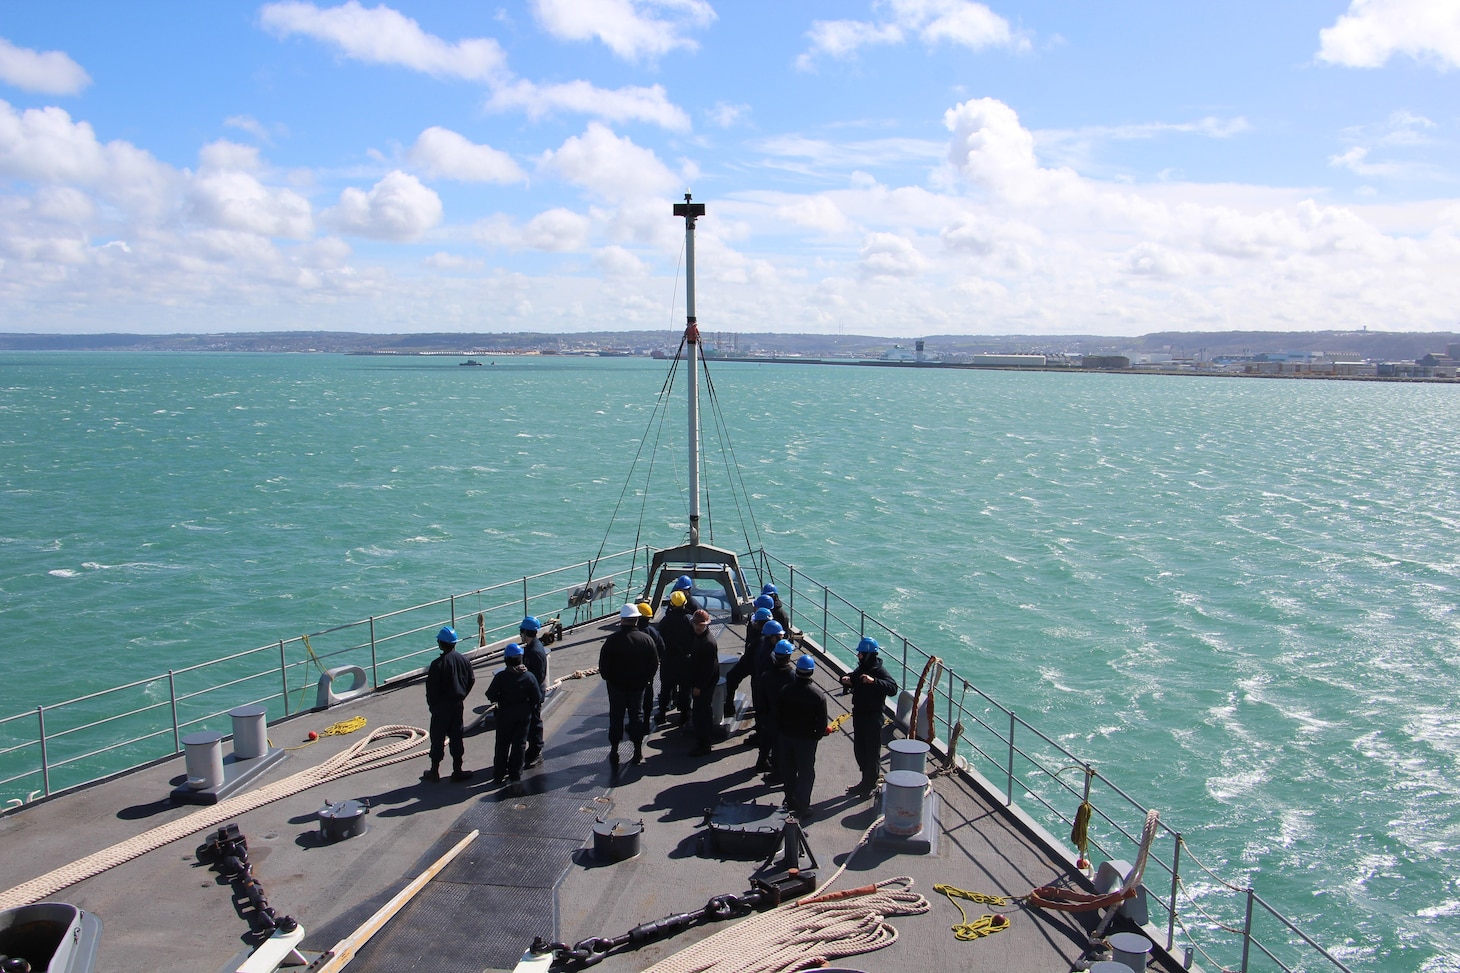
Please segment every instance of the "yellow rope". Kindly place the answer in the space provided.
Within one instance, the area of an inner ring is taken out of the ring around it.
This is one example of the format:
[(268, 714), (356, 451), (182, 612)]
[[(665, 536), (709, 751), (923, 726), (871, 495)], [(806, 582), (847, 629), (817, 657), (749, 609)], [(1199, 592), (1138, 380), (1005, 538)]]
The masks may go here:
[(827, 729), (828, 735), (837, 731), (851, 716), (851, 712), (845, 712), (838, 716), (829, 723)]
[(946, 884), (935, 884), (934, 890), (945, 895), (960, 913), (961, 921), (950, 927), (959, 941), (973, 941), (1006, 930), (1010, 925), (1010, 920), (1001, 913), (984, 914), (970, 923), (965, 911), (957, 900), (962, 899), (989, 906), (1005, 907), (1011, 904), (1009, 897), (965, 890)]
[(316, 743), (325, 737), (345, 735), (358, 731), (367, 725), (367, 719), (361, 715), (352, 718), (335, 722), (320, 733), (316, 734), (304, 743), (291, 747), (281, 748), (288, 752), (303, 749)]

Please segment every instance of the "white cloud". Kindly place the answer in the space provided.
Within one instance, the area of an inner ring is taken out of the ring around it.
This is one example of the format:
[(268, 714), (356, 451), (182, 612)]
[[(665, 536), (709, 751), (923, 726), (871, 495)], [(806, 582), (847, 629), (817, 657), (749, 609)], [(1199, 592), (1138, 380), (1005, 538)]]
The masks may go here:
[(58, 51), (41, 52), (17, 46), (0, 36), (0, 81), (26, 91), (52, 95), (77, 95), (88, 86), (92, 80), (86, 71), (65, 53)]
[(1028, 39), (1012, 30), (1008, 22), (985, 5), (971, 0), (877, 0), (873, 10), (885, 12), (885, 18), (874, 22), (854, 20), (815, 21), (807, 34), (811, 47), (797, 58), (796, 65), (801, 70), (812, 70), (819, 55), (845, 60), (867, 46), (901, 44), (914, 35), (929, 47), (948, 42), (974, 51), (995, 46), (1027, 51), (1030, 46)]
[(259, 13), (263, 26), (282, 38), (298, 34), (332, 45), (347, 56), (365, 63), (401, 66), (436, 77), (491, 82), (506, 77), (505, 55), (495, 38), (470, 38), (452, 44), (423, 31), (417, 22), (388, 7), (365, 8), (355, 0), (350, 0), (342, 5), (326, 9), (306, 2), (283, 2), (266, 4)]
[(674, 131), (687, 131), (692, 126), (688, 114), (670, 102), (662, 86), (601, 89), (583, 80), (542, 86), (522, 79), (496, 88), (484, 106), (490, 111), (521, 110), (534, 119), (560, 112), (589, 115), (613, 122), (643, 121)]
[(1348, 12), (1340, 16), (1333, 26), (1320, 31), (1319, 60), (1340, 66), (1370, 68), (1382, 66), (1395, 54), (1402, 54), (1422, 62), (1433, 63), (1442, 70), (1460, 66), (1460, 6), (1450, 0), (1352, 0)]
[(557, 175), (585, 188), (605, 200), (620, 202), (648, 197), (661, 199), (674, 194), (682, 184), (680, 178), (659, 160), (652, 150), (638, 146), (627, 138), (620, 138), (604, 125), (593, 121), (582, 136), (569, 137), (559, 149), (545, 152), (539, 166), (544, 172)]
[(557, 39), (579, 41), (598, 39), (618, 56), (627, 60), (653, 59), (680, 48), (694, 51), (697, 43), (684, 35), (687, 30), (706, 27), (717, 18), (713, 9), (705, 0), (533, 0), (533, 11), (540, 25)]
[(730, 128), (750, 113), (751, 109), (749, 105), (743, 104), (731, 104), (723, 101), (717, 103), (708, 113), (713, 124), (721, 128)]
[(498, 215), (479, 222), (472, 230), (472, 238), (487, 246), (513, 250), (528, 249), (550, 252), (572, 252), (582, 249), (588, 240), (593, 223), (588, 217), (563, 208), (554, 208), (538, 214), (522, 225), (518, 225), (505, 215)]
[(877, 232), (866, 236), (860, 252), (859, 275), (864, 278), (890, 277), (895, 278), (916, 277), (927, 268), (927, 262), (911, 241), (904, 237), (893, 233)]
[(408, 153), (409, 163), (432, 175), (468, 182), (514, 183), (525, 181), (526, 175), (509, 154), (492, 147), (473, 143), (459, 133), (440, 127), (431, 127), (423, 130)]
[(779, 218), (803, 227), (829, 234), (844, 234), (854, 230), (854, 224), (830, 197), (823, 195), (819, 195), (804, 198), (778, 208), (776, 214)]
[(411, 175), (397, 170), (386, 175), (368, 193), (353, 187), (343, 190), (338, 205), (324, 214), (324, 218), (342, 231), (371, 238), (401, 242), (415, 241), (440, 222), (444, 210), (439, 196)]
[(233, 115), (224, 119), (225, 126), (245, 131), (266, 144), (272, 145), (273, 141), (270, 133), (264, 125), (249, 115)]
[(648, 266), (633, 253), (618, 245), (611, 245), (597, 249), (593, 256), (594, 263), (607, 277), (620, 278), (642, 278), (648, 275)]
[(100, 144), (88, 122), (74, 122), (66, 111), (55, 106), (17, 112), (7, 103), (0, 100), (0, 174), (46, 185), (73, 185), (84, 187), (135, 214), (163, 212), (169, 205), (179, 178), (176, 173), (139, 148), (121, 140)]
[(205, 226), (266, 236), (305, 239), (313, 232), (312, 210), (309, 201), (291, 190), (266, 187), (255, 175), (262, 168), (257, 149), (222, 140), (206, 145), (200, 153), (200, 168), (188, 187), (191, 215)]

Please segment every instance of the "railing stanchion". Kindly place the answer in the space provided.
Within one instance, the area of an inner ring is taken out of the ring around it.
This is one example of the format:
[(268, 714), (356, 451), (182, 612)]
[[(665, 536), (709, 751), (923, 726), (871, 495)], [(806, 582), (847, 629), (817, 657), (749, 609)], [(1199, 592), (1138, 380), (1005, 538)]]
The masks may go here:
[(456, 627), (456, 610), (455, 603), (456, 597), (454, 594), (450, 596), (450, 625), (454, 630)]
[(1166, 947), (1168, 952), (1174, 948), (1174, 930), (1177, 914), (1180, 860), (1183, 842), (1181, 832), (1175, 832), (1172, 868), (1171, 897), (1168, 918), (1168, 931)]
[[(945, 671), (947, 675), (948, 686), (947, 693), (947, 716), (945, 724), (947, 731), (947, 742), (951, 744), (954, 724), (952, 696), (953, 697), (954, 678), (953, 669), (945, 667)], [(949, 751), (950, 759), (952, 756), (951, 750)]]
[(380, 685), (378, 677), (377, 646), (375, 628), (375, 618), (372, 614), (369, 619), (369, 625), (371, 656), (372, 684), (372, 689), (378, 690)]
[[(522, 615), (525, 617), (530, 614), (529, 609), (528, 580), (525, 575), (522, 579), (522, 602), (523, 610)], [(628, 583), (631, 590), (632, 582), (632, 576), (631, 574)]]
[(1250, 948), (1252, 936), (1252, 919), (1254, 896), (1254, 890), (1249, 886), (1246, 891), (1247, 896), (1246, 913), (1243, 934), (1242, 957), (1240, 969), (1242, 973), (1248, 973)]
[(1009, 710), (1009, 731), (1006, 775), (1006, 803), (1011, 806), (1013, 805), (1012, 795), (1014, 776), (1015, 733), (1016, 717), (1014, 711)]
[[(789, 570), (789, 588), (790, 588), (788, 600), (788, 616), (794, 625), (796, 620), (795, 609), (795, 570), (793, 565)], [(764, 555), (764, 550), (762, 547), (762, 555)]]
[(284, 715), (286, 718), (290, 716), (289, 697), (289, 689), (287, 681), (287, 666), (284, 640), (280, 639), (278, 643), (279, 647), (280, 669), (282, 681), (282, 694), (284, 706)]
[(823, 624), (822, 639), (821, 643), (823, 650), (829, 650), (828, 621), (829, 623), (829, 588), (823, 586)]
[(866, 614), (864, 610), (859, 609), (859, 640), (866, 637)]
[(39, 731), (39, 741), (41, 768), (43, 783), (43, 789), (45, 796), (50, 796), (50, 787), (45, 725), (44, 718), (44, 706), (37, 706), (37, 712)]
[(174, 670), (168, 670), (169, 691), (171, 710), (172, 725), (174, 738), (174, 754), (182, 751), (179, 726)]
[(902, 683), (905, 688), (910, 679), (908, 664), (909, 660), (909, 641), (906, 636), (902, 636)]

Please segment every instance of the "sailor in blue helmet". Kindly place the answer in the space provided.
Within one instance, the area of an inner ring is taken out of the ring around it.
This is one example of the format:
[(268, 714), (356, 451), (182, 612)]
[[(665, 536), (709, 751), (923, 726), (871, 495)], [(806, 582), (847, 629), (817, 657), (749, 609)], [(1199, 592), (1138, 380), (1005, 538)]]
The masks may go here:
[(425, 686), (427, 703), (430, 713), (429, 736), (429, 767), (422, 775), (422, 780), (435, 781), (440, 780), (440, 765), (449, 742), (454, 768), (451, 780), (468, 780), (473, 775), (463, 767), (464, 751), (464, 726), (463, 715), (464, 701), (474, 685), (475, 680), (472, 665), (455, 649), (459, 638), (453, 627), (445, 626), (438, 631), (437, 644), (441, 654), (428, 666)]
[(525, 750), (534, 712), (540, 712), (543, 694), (539, 681), (524, 663), (524, 649), (517, 643), (508, 643), (503, 652), (504, 669), (496, 674), (486, 691), (486, 698), (496, 704), (496, 737), (494, 759), (494, 781), (498, 784), (510, 782), (514, 791), (520, 792)]
[[(535, 616), (525, 616), (519, 626), (519, 641), (523, 654), (523, 663), (537, 680), (544, 697), (547, 686), (548, 650), (538, 636), (542, 625)], [(528, 734), (524, 766), (529, 769), (539, 764), (544, 744), (544, 725), (542, 719), (542, 708), (540, 703), (533, 711)]]
[(885, 700), (897, 693), (898, 686), (880, 661), (880, 646), (874, 638), (864, 636), (857, 647), (858, 662), (854, 670), (841, 678), (842, 685), (851, 695), (854, 751), (861, 774), (861, 781), (850, 789), (852, 793), (866, 795), (876, 788), (879, 773)]
[[(751, 671), (752, 703), (755, 713), (755, 731), (749, 739), (763, 749), (767, 743), (774, 745), (775, 732), (763, 715), (766, 704), (761, 692), (759, 677), (773, 665), (774, 648), (787, 634), (781, 624), (772, 619), (763, 623), (761, 643), (748, 653), (751, 658)], [(759, 760), (755, 768), (755, 772), (770, 772), (776, 769), (763, 755), (763, 759)]]
[(795, 681), (796, 677), (792, 664), (792, 658), (795, 648), (790, 641), (781, 638), (773, 648), (771, 667), (756, 677), (758, 688), (757, 694), (762, 702), (756, 713), (765, 727), (758, 737), (759, 747), (757, 767), (768, 769), (767, 783), (781, 782), (782, 778), (777, 769), (776, 743), (780, 732), (779, 699), (781, 693)]
[[(735, 695), (740, 682), (748, 677), (753, 680), (755, 675), (754, 664), (756, 653), (761, 644), (763, 625), (772, 618), (769, 607), (759, 607), (759, 599), (757, 599), (757, 606), (746, 625), (745, 651), (726, 674), (726, 692), (723, 715), (727, 718), (735, 716), (736, 710)], [(754, 696), (754, 681), (752, 687)]]
[[(777, 586), (771, 583), (767, 583), (762, 586), (761, 596), (770, 598), (771, 602), (770, 606), (772, 613), (772, 617), (789, 631), (791, 627), (791, 620), (779, 596)], [(759, 598), (755, 604), (760, 604)]]
[(809, 822), (811, 814), (811, 801), (815, 780), (815, 761), (818, 743), (829, 733), (827, 699), (814, 684), (815, 660), (809, 655), (802, 655), (795, 663), (795, 680), (779, 694), (777, 701), (779, 733), (777, 749), (789, 807), (802, 823)]

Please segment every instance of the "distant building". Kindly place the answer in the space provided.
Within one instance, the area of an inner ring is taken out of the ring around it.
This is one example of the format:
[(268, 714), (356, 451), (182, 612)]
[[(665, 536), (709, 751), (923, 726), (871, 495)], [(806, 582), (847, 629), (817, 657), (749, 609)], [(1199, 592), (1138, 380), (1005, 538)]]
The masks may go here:
[(1033, 354), (1000, 354), (980, 353), (969, 356), (968, 363), (972, 365), (990, 367), (1043, 367), (1046, 363), (1046, 356)]
[(1084, 355), (1082, 363), (1082, 367), (1089, 369), (1116, 370), (1130, 369), (1131, 363), (1129, 357), (1121, 355)]

